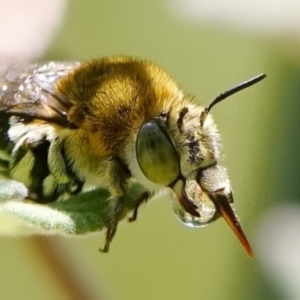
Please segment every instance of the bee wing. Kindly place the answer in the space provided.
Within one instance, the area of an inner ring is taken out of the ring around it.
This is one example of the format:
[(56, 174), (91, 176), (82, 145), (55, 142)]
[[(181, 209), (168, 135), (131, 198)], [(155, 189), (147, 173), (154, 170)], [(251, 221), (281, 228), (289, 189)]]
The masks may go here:
[(66, 125), (68, 124), (67, 113), (70, 107), (70, 103), (66, 97), (58, 92), (55, 88), (55, 83), (61, 78), (65, 76), (74, 69), (79, 66), (80, 62), (49, 62), (49, 63), (26, 65), (21, 65), (15, 64), (6, 69), (0, 71), (0, 115), (15, 115), (23, 117), (24, 119), (33, 118), (43, 119), (48, 121)]

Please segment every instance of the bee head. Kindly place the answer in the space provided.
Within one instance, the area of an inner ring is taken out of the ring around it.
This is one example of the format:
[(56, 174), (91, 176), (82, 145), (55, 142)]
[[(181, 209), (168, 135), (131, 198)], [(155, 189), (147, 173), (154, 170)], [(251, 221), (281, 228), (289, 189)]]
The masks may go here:
[[(182, 221), (199, 227), (207, 224), (221, 216), (225, 219), (245, 248), (249, 256), (252, 256), (252, 250), (231, 206), (233, 202), (230, 183), (226, 169), (218, 165), (218, 160), (220, 149), (220, 137), (212, 118), (209, 113), (212, 107), (229, 96), (265, 78), (264, 73), (221, 94), (205, 108), (191, 104), (184, 107), (179, 111), (172, 110), (165, 112), (143, 124), (138, 133), (136, 144), (136, 150), (138, 162), (142, 171), (148, 180), (160, 185), (172, 188), (177, 196), (179, 207), (175, 205), (175, 211)], [(207, 200), (213, 205), (209, 217), (203, 217), (203, 203)], [(189, 198), (190, 194), (194, 196), (200, 193), (199, 202)], [(196, 181), (197, 187), (193, 186)], [(195, 192), (196, 187), (199, 191)]]

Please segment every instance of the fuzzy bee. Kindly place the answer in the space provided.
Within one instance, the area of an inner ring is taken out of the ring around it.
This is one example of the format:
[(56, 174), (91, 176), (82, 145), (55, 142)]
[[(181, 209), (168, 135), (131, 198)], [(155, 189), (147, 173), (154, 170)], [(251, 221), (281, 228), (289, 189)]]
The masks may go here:
[(230, 95), (243, 89), (263, 79), (266, 75), (260, 75), (222, 94), (206, 107), (199, 106), (183, 93), (171, 77), (159, 67), (148, 61), (121, 56), (83, 62), (65, 63), (54, 62), (24, 66), (14, 65), (4, 71), (0, 80), (0, 174), (4, 177), (13, 179), (24, 183), (28, 189), (28, 198), (39, 203), (45, 203), (66, 199), (71, 195), (101, 187), (108, 189), (111, 195), (109, 199), (110, 219), (107, 226), (106, 241), (102, 251), (106, 253), (115, 234), (129, 185), (134, 179), (148, 190), (138, 197), (131, 221), (136, 219), (139, 206), (158, 192), (162, 192), (170, 196), (175, 204), (175, 211), (185, 223), (190, 222), (195, 225), (203, 213), (191, 195), (199, 195), (198, 204), (207, 199), (213, 206), (215, 213), (203, 223), (207, 224), (222, 215), (244, 246), (249, 256), (252, 256), (252, 250), (231, 207), (233, 201), (230, 184), (226, 169), (217, 164), (220, 153), (220, 137), (210, 112), (213, 106)]

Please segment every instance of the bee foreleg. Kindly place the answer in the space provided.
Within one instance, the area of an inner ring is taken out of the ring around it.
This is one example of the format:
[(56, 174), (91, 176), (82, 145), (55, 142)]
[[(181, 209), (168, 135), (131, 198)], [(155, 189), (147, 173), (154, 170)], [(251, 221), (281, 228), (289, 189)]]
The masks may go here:
[(107, 164), (105, 164), (106, 170), (106, 180), (108, 187), (109, 190), (112, 195), (117, 197), (119, 196), (123, 196), (126, 192), (128, 188), (128, 181), (131, 176), (130, 172), (128, 169), (122, 162), (118, 157), (114, 156), (112, 157), (111, 157), (107, 160)]
[[(124, 205), (124, 196), (120, 196), (122, 197), (113, 198), (109, 198), (108, 201), (110, 201), (109, 210), (109, 219), (107, 227), (105, 244), (103, 248), (98, 250), (104, 253), (106, 253), (109, 251), (109, 247), (112, 240), (117, 230), (118, 224), (120, 220), (121, 217), (126, 213)], [(147, 202), (151, 195), (151, 193), (147, 191), (139, 195), (135, 202), (135, 207), (132, 216), (128, 219), (130, 223), (131, 222), (135, 221), (137, 219), (138, 211), (139, 208), (142, 203)]]
[(111, 196), (107, 201), (109, 201), (108, 209), (107, 216), (108, 214), (106, 237), (105, 243), (103, 248), (98, 250), (105, 253), (109, 251), (109, 247), (112, 240), (117, 230), (118, 224), (120, 220), (124, 215), (125, 211), (124, 207), (125, 197), (128, 187), (128, 180), (130, 177), (130, 172), (122, 162), (116, 157), (112, 157), (107, 160), (106, 169), (106, 180)]
[(149, 199), (151, 197), (151, 193), (147, 191), (145, 192), (144, 192), (136, 199), (136, 203), (132, 214), (128, 219), (129, 222), (133, 222), (136, 221), (138, 214), (138, 210), (141, 204), (146, 203)]
[(100, 252), (107, 253), (109, 250), (110, 245), (117, 230), (118, 224), (124, 210), (124, 197), (122, 196), (123, 197), (113, 198), (109, 198), (110, 203), (109, 208), (109, 214), (110, 212), (107, 228), (105, 242), (103, 249), (99, 249)]

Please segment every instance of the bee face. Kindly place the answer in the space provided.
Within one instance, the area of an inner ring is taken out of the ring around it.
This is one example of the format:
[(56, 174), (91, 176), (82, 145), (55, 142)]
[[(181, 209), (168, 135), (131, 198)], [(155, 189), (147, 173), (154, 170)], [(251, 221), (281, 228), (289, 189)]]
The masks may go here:
[(210, 113), (211, 108), (217, 103), (234, 93), (261, 80), (265, 75), (257, 77), (222, 94), (206, 107), (194, 104), (178, 87), (172, 78), (160, 68), (149, 62), (128, 57), (114, 57), (80, 63), (53, 63), (31, 66), (21, 70), (18, 77), (16, 70), (8, 69), (0, 85), (0, 120), (7, 120), (1, 126), (0, 134), (5, 142), (0, 144), (0, 160), (5, 157), (6, 170), (2, 173), (13, 179), (24, 180), (33, 199), (40, 202), (55, 201), (92, 188), (103, 187), (107, 188), (111, 194), (111, 210), (107, 228), (106, 242), (103, 251), (108, 251), (109, 245), (115, 233), (122, 211), (123, 203), (131, 180), (136, 180), (149, 191), (138, 198), (133, 220), (140, 204), (159, 191), (171, 191), (174, 211), (185, 224), (196, 227), (208, 224), (222, 215), (243, 244), (251, 257), (251, 249), (231, 207), (232, 199), (230, 184), (226, 169), (218, 165), (220, 149), (220, 137)]
[[(176, 189), (178, 180), (183, 182), (183, 188), (187, 179), (195, 180), (203, 170), (211, 166), (216, 165), (220, 150), (220, 137), (212, 118), (208, 115), (207, 122), (203, 128), (200, 125), (199, 117), (205, 108), (188, 105), (176, 112), (172, 110), (167, 114), (165, 112), (142, 125), (138, 133), (136, 143), (136, 153), (139, 166), (146, 178), (150, 181), (161, 186), (167, 186), (173, 188), (176, 194), (181, 193), (185, 199), (184, 190), (180, 192)], [(189, 213), (198, 216), (195, 210), (188, 210)]]

